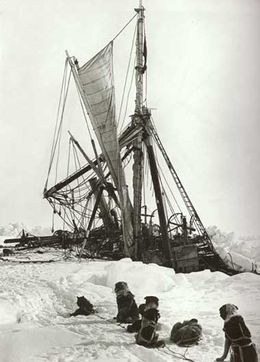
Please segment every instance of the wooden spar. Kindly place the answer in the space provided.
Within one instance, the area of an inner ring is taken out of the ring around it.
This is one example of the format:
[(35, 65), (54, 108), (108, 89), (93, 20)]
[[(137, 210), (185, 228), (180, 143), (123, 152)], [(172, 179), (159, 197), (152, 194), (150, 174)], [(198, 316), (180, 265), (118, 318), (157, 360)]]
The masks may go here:
[[(143, 163), (143, 159), (142, 144), (144, 139), (147, 150), (149, 161), (152, 180), (154, 188), (159, 217), (162, 240), (163, 251), (169, 265), (173, 263), (168, 235), (167, 224), (162, 196), (160, 183), (156, 161), (150, 132), (146, 132), (145, 137), (143, 132), (140, 132), (134, 143), (133, 187), (134, 189), (134, 233), (136, 245), (140, 244), (138, 239), (141, 235), (141, 213), (142, 191)], [(144, 39), (144, 8), (142, 4), (142, 0), (139, 0), (139, 8), (134, 10), (136, 10), (138, 14), (137, 27), (136, 52), (137, 63), (136, 66), (136, 98), (135, 113), (132, 122), (136, 125), (140, 124), (145, 128), (147, 128), (147, 123), (150, 123), (150, 112), (143, 106), (143, 75), (146, 70), (146, 59), (144, 65), (144, 55), (146, 58)]]
[[(53, 197), (55, 198), (55, 194), (63, 188), (71, 183), (87, 172), (93, 169), (90, 165), (88, 165), (77, 171), (62, 181), (58, 183), (49, 189), (48, 190), (44, 190), (44, 198), (48, 198)], [(124, 155), (121, 160), (124, 161), (133, 150), (132, 151), (132, 148), (128, 149)], [(110, 176), (110, 172), (109, 172), (105, 175), (105, 179), (106, 179)], [(95, 166), (98, 165), (97, 160), (94, 160), (93, 163)], [(100, 162), (103, 162), (102, 155), (99, 158)], [(117, 200), (116, 202), (117, 206), (119, 204)]]
[[(93, 168), (89, 165), (82, 167), (79, 171), (75, 172), (66, 178), (49, 189), (45, 189), (44, 192), (44, 198), (54, 197), (52, 196), (57, 192), (89, 171)], [(123, 132), (120, 136), (119, 139), (119, 143), (120, 149), (128, 145), (129, 147), (132, 142), (133, 141), (131, 140), (136, 138), (138, 133), (141, 132), (141, 126), (138, 127), (133, 127), (135, 128), (130, 127)], [(99, 154), (98, 159), (92, 160), (92, 164), (98, 167), (98, 165), (104, 162), (104, 158), (102, 154)], [(131, 151), (132, 153), (132, 148), (129, 148), (125, 155), (121, 159), (122, 161), (128, 156)], [(110, 171), (105, 177), (106, 178), (110, 175)]]
[(163, 202), (160, 182), (158, 174), (158, 170), (155, 157), (153, 146), (151, 140), (151, 135), (148, 134), (145, 140), (146, 147), (149, 160), (150, 168), (151, 175), (154, 188), (155, 195), (160, 225), (160, 230), (162, 237), (162, 246), (164, 254), (167, 260), (168, 266), (174, 266), (175, 262), (174, 261), (174, 256), (171, 251), (168, 234), (167, 225), (164, 206)]
[(107, 181), (106, 180), (104, 175), (101, 168), (101, 172), (103, 173), (100, 173), (100, 171), (90, 159), (80, 145), (75, 139), (69, 131), (69, 133), (70, 135), (72, 140), (90, 165), (91, 167), (98, 177), (101, 183), (102, 182), (104, 184), (108, 191), (110, 195), (114, 199), (115, 203), (119, 206), (118, 204), (118, 200), (114, 192)]
[(104, 176), (101, 172), (100, 174), (100, 169), (96, 167), (96, 166), (92, 161), (86, 154), (84, 150), (82, 148), (78, 142), (68, 130), (68, 132), (72, 140), (82, 154), (89, 164), (93, 170), (99, 178), (100, 180), (104, 181)]
[[(139, 243), (140, 245), (141, 233), (141, 214), (143, 174), (143, 157), (142, 144), (143, 132), (139, 132), (137, 138), (133, 143), (134, 149), (134, 153), (133, 157), (134, 161), (133, 168), (133, 205), (134, 209), (133, 216), (133, 225), (135, 249), (135, 256), (139, 255), (138, 248)], [(136, 66), (136, 90), (135, 109), (135, 113), (132, 118), (132, 122), (134, 126), (142, 125), (142, 117), (143, 95), (143, 58), (144, 36), (144, 8), (142, 4), (142, 0), (139, 0), (139, 8), (134, 10), (138, 13), (137, 26), (136, 49), (136, 57), (137, 61)]]
[(93, 209), (92, 212), (91, 218), (90, 218), (88, 226), (86, 231), (86, 235), (83, 242), (79, 255), (80, 258), (85, 247), (89, 234), (94, 220), (98, 206), (99, 205), (102, 193), (102, 189), (100, 187), (96, 196), (96, 201)]
[[(44, 198), (46, 198), (53, 197), (55, 193), (62, 189), (66, 186), (70, 184), (72, 182), (76, 180), (81, 176), (82, 176), (89, 171), (93, 169), (92, 168), (90, 165), (86, 165), (88, 166), (85, 166), (81, 169), (80, 170), (75, 172), (71, 175), (62, 181), (58, 183), (54, 186), (47, 190), (44, 190), (44, 195), (43, 193)], [(97, 160), (94, 160), (93, 163), (96, 167), (98, 165)], [(101, 161), (102, 161), (101, 157), (100, 160)]]
[(135, 113), (137, 114), (141, 114), (142, 110), (143, 102), (143, 72), (144, 74), (143, 67), (143, 59), (144, 37), (144, 8), (142, 4), (142, 0), (139, 0), (139, 8), (134, 10), (138, 13), (137, 25), (136, 48), (136, 56), (137, 60), (136, 69), (136, 88)]
[(102, 218), (103, 222), (104, 225), (106, 229), (110, 230), (114, 228), (114, 224), (112, 216), (110, 212), (109, 207), (102, 193), (99, 197), (99, 189), (102, 188), (99, 186), (98, 188), (97, 186), (99, 182), (97, 178), (95, 177), (89, 180), (90, 185), (93, 192), (97, 200), (99, 198), (99, 202), (98, 207), (100, 211), (100, 217)]
[(99, 160), (99, 158), (96, 148), (94, 140), (92, 139), (91, 141), (92, 147), (94, 151), (98, 166), (99, 171), (100, 173), (103, 177), (103, 179), (105, 179), (104, 174), (102, 169), (101, 164)]

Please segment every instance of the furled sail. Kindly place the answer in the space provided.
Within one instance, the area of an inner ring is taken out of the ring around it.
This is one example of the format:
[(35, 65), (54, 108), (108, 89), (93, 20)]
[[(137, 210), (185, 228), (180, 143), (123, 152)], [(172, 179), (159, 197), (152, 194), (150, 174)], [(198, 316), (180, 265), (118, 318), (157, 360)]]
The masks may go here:
[(120, 151), (117, 133), (117, 129), (115, 115), (115, 95), (113, 73), (113, 43), (111, 42), (83, 66), (78, 68), (78, 77), (81, 88), (81, 93), (93, 127), (104, 157), (108, 165), (111, 176), (118, 191), (121, 206), (123, 230), (127, 255), (133, 256), (132, 246), (133, 242), (131, 217), (132, 209), (128, 194), (120, 156)]

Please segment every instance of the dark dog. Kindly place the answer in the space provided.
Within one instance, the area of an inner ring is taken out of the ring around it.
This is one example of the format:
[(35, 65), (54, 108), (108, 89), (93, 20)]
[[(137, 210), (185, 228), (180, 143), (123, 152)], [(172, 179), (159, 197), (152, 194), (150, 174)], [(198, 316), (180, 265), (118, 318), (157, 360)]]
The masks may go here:
[(136, 335), (136, 340), (137, 344), (150, 348), (153, 348), (164, 347), (165, 344), (163, 340), (158, 340), (158, 335), (156, 332), (156, 328), (158, 320), (160, 316), (158, 310), (155, 308), (151, 308), (149, 309), (144, 311), (141, 323), (141, 327), (137, 334)]
[(4, 248), (3, 251), (3, 256), (9, 256), (14, 254), (14, 251), (12, 249)]
[[(153, 308), (157, 310), (158, 312), (158, 319), (160, 316), (158, 309), (159, 304), (159, 300), (157, 297), (153, 296), (148, 296), (144, 298), (146, 302), (140, 305), (139, 304), (138, 310), (140, 315), (143, 317), (145, 311)], [(131, 333), (140, 331), (141, 326), (141, 320), (137, 320), (132, 324), (128, 326), (127, 327), (127, 331)]]
[(202, 327), (198, 324), (198, 320), (196, 319), (193, 319), (185, 321), (183, 323), (177, 322), (179, 323), (174, 324), (173, 329), (172, 327), (170, 339), (175, 343), (180, 346), (189, 346), (195, 344), (197, 344), (201, 338), (202, 332)]
[(70, 314), (70, 316), (85, 315), (87, 315), (86, 316), (94, 313), (93, 305), (83, 296), (79, 297), (77, 297), (77, 304), (79, 307), (74, 313)]
[(231, 357), (230, 361), (235, 362), (258, 362), (258, 358), (255, 346), (251, 339), (251, 334), (245, 323), (245, 322), (242, 316), (237, 313), (238, 307), (232, 304), (224, 304), (219, 310), (221, 318), (225, 321), (223, 330), (225, 334), (225, 342), (223, 355), (219, 358), (216, 359), (216, 361), (224, 361), (227, 356), (231, 347)]
[(134, 296), (129, 290), (128, 286), (126, 282), (117, 282), (115, 285), (116, 300), (117, 302), (118, 312), (116, 318), (117, 322), (120, 323), (132, 323), (139, 319), (139, 315), (137, 306), (135, 301)]

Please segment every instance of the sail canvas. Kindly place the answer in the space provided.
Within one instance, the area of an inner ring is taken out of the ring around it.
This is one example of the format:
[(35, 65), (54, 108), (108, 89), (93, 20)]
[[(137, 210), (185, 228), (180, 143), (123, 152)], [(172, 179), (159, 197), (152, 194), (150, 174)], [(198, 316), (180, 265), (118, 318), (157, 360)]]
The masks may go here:
[(123, 221), (122, 225), (124, 232), (124, 237), (126, 240), (126, 252), (131, 256), (133, 243), (131, 215), (132, 207), (129, 198), (120, 156), (120, 149), (117, 134), (117, 129), (115, 115), (115, 95), (113, 73), (113, 42), (111, 42), (103, 49), (84, 65), (78, 69), (78, 74), (83, 96), (83, 100), (87, 110), (94, 130), (101, 149), (108, 166), (111, 176), (118, 191), (121, 207), (122, 216)]

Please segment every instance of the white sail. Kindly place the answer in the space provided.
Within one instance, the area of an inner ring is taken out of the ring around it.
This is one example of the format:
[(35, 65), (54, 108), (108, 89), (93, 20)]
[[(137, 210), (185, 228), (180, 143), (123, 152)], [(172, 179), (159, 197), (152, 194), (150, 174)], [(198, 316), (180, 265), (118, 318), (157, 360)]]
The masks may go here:
[(120, 156), (120, 151), (117, 133), (117, 129), (115, 117), (115, 97), (113, 73), (113, 43), (111, 42), (88, 62), (78, 69), (78, 75), (79, 81), (82, 91), (83, 100), (88, 112), (94, 130), (104, 157), (106, 160), (111, 176), (118, 191), (120, 200), (122, 216), (122, 221), (126, 252), (130, 257), (133, 253), (132, 248), (133, 240), (133, 236), (131, 216), (132, 209), (128, 194)]
[(112, 53), (113, 47), (112, 42), (109, 45), (101, 51), (94, 57), (84, 65), (78, 69), (78, 75), (85, 99), (85, 104), (89, 113), (92, 124), (94, 130), (104, 156), (108, 164), (110, 172), (116, 186), (118, 188), (118, 182), (120, 162), (119, 146), (117, 136), (117, 131), (115, 119), (115, 99), (113, 79)]

